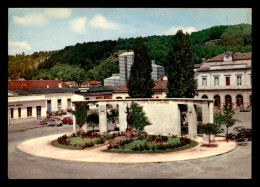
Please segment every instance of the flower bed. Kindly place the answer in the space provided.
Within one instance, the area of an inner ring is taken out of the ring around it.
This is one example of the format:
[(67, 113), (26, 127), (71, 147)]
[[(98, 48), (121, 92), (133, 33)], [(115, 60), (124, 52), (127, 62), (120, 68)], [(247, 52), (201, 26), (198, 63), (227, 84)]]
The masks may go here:
[(97, 133), (93, 133), (89, 131), (88, 132), (80, 131), (76, 132), (78, 133), (73, 133), (69, 136), (66, 134), (62, 135), (62, 136), (57, 138), (57, 140), (52, 141), (51, 144), (55, 146), (60, 148), (73, 149), (83, 149), (87, 148), (92, 147), (99, 144), (103, 144), (107, 141), (119, 136), (125, 136), (125, 133), (119, 133), (121, 132), (110, 134), (101, 135)]

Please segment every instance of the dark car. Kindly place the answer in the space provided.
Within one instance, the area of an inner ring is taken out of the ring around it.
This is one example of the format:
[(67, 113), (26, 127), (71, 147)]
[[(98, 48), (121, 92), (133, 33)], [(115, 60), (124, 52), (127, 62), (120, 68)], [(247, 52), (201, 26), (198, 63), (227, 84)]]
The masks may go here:
[(237, 139), (238, 135), (242, 129), (246, 129), (246, 127), (244, 126), (238, 126), (234, 128), (233, 129), (230, 133), (229, 131), (229, 135), (228, 133), (227, 138), (229, 138), (235, 140)]
[(240, 140), (246, 141), (251, 140), (252, 140), (252, 129), (248, 128), (243, 128), (245, 129), (241, 129), (237, 136), (237, 139)]
[(62, 121), (63, 124), (73, 124), (73, 121), (71, 117), (65, 117)]

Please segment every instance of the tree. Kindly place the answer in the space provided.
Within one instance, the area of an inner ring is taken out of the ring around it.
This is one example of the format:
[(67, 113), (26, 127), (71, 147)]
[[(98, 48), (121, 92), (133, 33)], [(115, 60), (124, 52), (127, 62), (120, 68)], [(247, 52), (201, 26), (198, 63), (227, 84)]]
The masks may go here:
[(99, 114), (95, 111), (91, 112), (87, 117), (87, 122), (90, 127), (93, 127), (93, 132), (94, 134), (94, 129), (95, 125), (97, 127), (99, 124)]
[(147, 46), (145, 45), (144, 40), (142, 37), (138, 37), (135, 41), (134, 46), (134, 54), (135, 52), (134, 59), (134, 63), (133, 63), (131, 68), (129, 80), (127, 84), (128, 92), (129, 96), (133, 98), (151, 98), (153, 94), (152, 88), (155, 86), (154, 82), (151, 78), (152, 67), (150, 59), (149, 59)]
[(136, 103), (131, 103), (131, 105), (129, 108), (127, 105), (127, 109), (126, 113), (130, 112), (132, 117), (132, 124), (134, 129), (139, 133), (145, 132), (144, 131), (145, 126), (151, 125), (151, 123), (148, 119), (145, 112), (143, 111), (143, 107)]
[(193, 55), (191, 49), (191, 44), (188, 33), (184, 34), (180, 29), (173, 38), (173, 46), (170, 50), (168, 54), (168, 65), (169, 63), (168, 80), (167, 86), (168, 90), (167, 97), (170, 98), (193, 98), (195, 94), (194, 68)]
[(83, 124), (86, 122), (87, 112), (87, 103), (81, 102), (77, 103), (75, 103), (75, 111), (73, 111), (74, 116), (75, 115), (76, 119), (76, 123), (80, 129), (81, 127), (82, 129)]
[(237, 122), (241, 122), (241, 121), (233, 117), (235, 113), (235, 111), (233, 109), (233, 103), (229, 104), (227, 104), (223, 106), (223, 111), (221, 111), (215, 114), (215, 120), (214, 118), (215, 122), (216, 122), (220, 125), (225, 125), (227, 129), (226, 138), (228, 142), (228, 136), (227, 138), (228, 132), (228, 128), (232, 126)]
[(110, 112), (107, 113), (107, 117), (108, 121), (114, 123), (112, 124), (116, 124), (118, 121), (118, 119), (119, 113), (117, 109), (111, 109)]
[(209, 142), (209, 148), (210, 146), (210, 135), (213, 134), (217, 134), (218, 132), (218, 130), (215, 124), (211, 123), (206, 123), (208, 124), (204, 124), (200, 126), (199, 131), (202, 135), (203, 133), (207, 134), (209, 139), (208, 138)]

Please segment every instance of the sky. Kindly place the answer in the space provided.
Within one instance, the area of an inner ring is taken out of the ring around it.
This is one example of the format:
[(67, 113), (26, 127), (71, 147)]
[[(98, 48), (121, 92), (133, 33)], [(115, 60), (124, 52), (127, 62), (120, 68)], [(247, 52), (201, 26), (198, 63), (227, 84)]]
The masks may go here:
[(252, 24), (252, 11), (248, 8), (8, 8), (8, 55), (22, 54), (23, 51), (27, 55), (42, 51), (50, 51), (63, 49), (67, 46), (75, 45), (78, 43), (91, 42), (107, 40), (116, 40), (119, 38), (143, 37), (157, 35), (174, 35), (180, 29), (189, 33), (198, 31), (209, 28), (213, 26), (226, 25), (233, 25), (243, 23)]

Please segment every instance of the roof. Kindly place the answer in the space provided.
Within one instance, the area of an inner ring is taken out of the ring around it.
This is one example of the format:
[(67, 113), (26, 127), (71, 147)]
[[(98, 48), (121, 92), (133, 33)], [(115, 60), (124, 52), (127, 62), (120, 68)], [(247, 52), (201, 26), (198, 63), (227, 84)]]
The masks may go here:
[[(162, 80), (164, 81), (154, 81), (155, 83), (155, 85), (152, 89), (153, 92), (166, 92), (168, 91), (167, 87), (167, 83), (168, 81), (166, 80)], [(118, 89), (113, 92), (115, 93), (126, 93), (128, 92), (127, 85), (126, 85), (122, 87), (121, 87)]]
[(17, 80), (13, 81), (8, 81), (8, 90), (21, 89), (30, 89), (43, 88), (47, 88), (47, 84), (49, 88), (59, 88), (59, 83), (61, 83), (62, 88), (68, 88), (70, 87), (63, 82), (64, 81), (58, 80)]
[[(246, 64), (247, 69), (248, 68), (251, 68), (251, 52), (247, 52), (249, 53), (238, 53), (232, 54), (232, 58), (233, 62), (234, 65), (241, 64)], [(198, 71), (202, 71), (209, 70), (211, 66), (224, 66), (223, 62), (223, 58), (225, 53), (220, 55), (219, 55), (210, 59), (203, 63), (202, 64)]]
[(17, 95), (29, 95), (40, 94), (57, 93), (67, 93), (76, 92), (78, 89), (67, 87), (69, 88), (42, 88), (28, 89), (24, 90), (20, 89), (14, 89), (13, 88), (12, 93), (15, 93)]
[(101, 82), (99, 81), (86, 81), (81, 84), (82, 85), (89, 85), (87, 84), (94, 85), (101, 84)]
[[(85, 93), (89, 93), (104, 92), (111, 92), (115, 90), (117, 88), (110, 86), (98, 86), (96, 87), (92, 87), (88, 88), (86, 92)], [(83, 91), (79, 91), (77, 92), (83, 93), (85, 92)]]
[[(245, 53), (231, 53), (233, 61), (240, 60), (244, 60), (251, 59), (252, 57), (252, 52), (249, 52)], [(223, 54), (221, 54), (217, 56), (207, 60), (207, 62), (221, 62), (219, 61), (223, 62), (223, 58), (225, 53)]]

